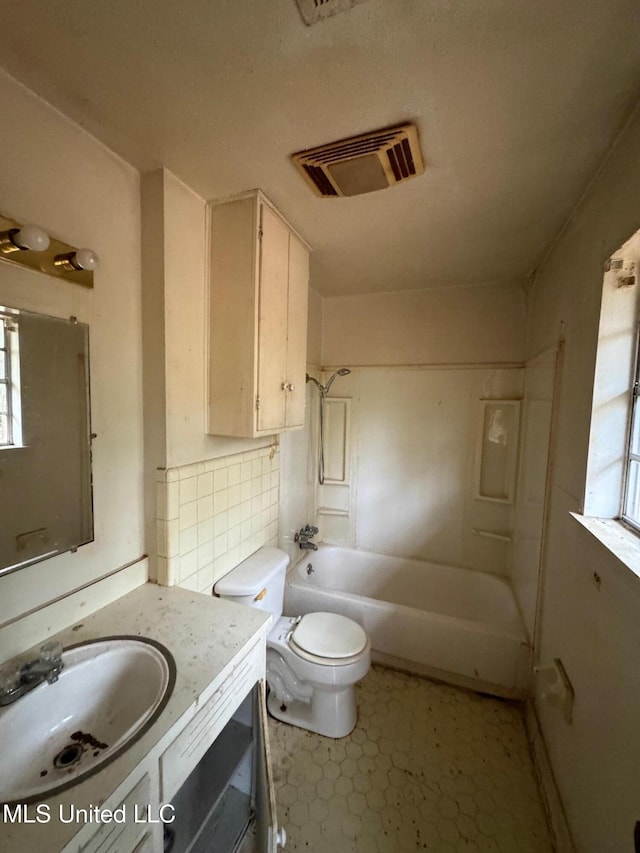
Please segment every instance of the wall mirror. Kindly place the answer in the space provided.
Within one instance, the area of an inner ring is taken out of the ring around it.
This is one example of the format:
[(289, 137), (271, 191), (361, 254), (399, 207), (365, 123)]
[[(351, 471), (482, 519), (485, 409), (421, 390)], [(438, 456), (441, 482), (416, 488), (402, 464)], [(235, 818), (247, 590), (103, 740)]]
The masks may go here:
[(0, 575), (74, 548), (93, 540), (89, 374), (89, 330), (86, 324), (0, 306)]

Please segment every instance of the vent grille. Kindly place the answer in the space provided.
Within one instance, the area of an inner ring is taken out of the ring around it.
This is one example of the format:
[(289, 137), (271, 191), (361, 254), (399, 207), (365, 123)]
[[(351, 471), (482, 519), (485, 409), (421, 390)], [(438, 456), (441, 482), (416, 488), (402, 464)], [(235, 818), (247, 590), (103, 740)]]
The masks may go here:
[[(338, 141), (294, 154), (292, 159), (307, 181), (319, 195), (324, 197), (351, 196), (386, 188), (415, 177), (424, 171), (417, 130), (413, 124), (406, 124)], [(317, 0), (317, 2), (330, 2), (330, 0)]]
[(310, 26), (338, 13), (349, 11), (354, 6), (367, 1), (365, 0), (295, 0), (299, 9), (305, 24)]

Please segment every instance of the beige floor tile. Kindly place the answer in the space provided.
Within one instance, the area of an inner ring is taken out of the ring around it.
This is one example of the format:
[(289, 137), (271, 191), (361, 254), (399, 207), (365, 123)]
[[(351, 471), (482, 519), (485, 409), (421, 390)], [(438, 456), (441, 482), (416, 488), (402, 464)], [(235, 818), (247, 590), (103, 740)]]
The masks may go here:
[(553, 850), (529, 752), (520, 708), (513, 704), (375, 666), (358, 686), (359, 722), (349, 737), (333, 740), (271, 720), (269, 726), (279, 820), (289, 834), (286, 850), (316, 853), (400, 853), (424, 850), (436, 853), (548, 853)]

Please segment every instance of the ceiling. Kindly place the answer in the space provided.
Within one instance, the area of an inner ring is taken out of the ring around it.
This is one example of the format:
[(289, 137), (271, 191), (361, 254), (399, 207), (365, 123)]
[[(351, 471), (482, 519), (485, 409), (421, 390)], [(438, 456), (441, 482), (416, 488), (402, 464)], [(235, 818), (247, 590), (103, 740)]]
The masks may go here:
[[(23, 0), (18, 4), (3, 0), (0, 34), (0, 64), (142, 171), (164, 165), (206, 199), (220, 198), (260, 186), (313, 247), (311, 285), (324, 296), (521, 280), (532, 273), (573, 208), (640, 95), (640, 6), (633, 0), (369, 0), (311, 27), (305, 27), (293, 0)], [(423, 175), (402, 185), (357, 198), (317, 199), (288, 158), (295, 151), (405, 121), (417, 123), (427, 168)]]

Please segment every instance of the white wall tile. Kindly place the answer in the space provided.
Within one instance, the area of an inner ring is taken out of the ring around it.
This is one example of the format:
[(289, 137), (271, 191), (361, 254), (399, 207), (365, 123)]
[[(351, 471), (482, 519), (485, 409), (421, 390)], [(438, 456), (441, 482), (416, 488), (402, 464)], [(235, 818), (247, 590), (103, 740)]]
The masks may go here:
[(198, 547), (197, 552), (197, 563), (199, 571), (205, 566), (212, 561), (213, 550), (210, 542), (206, 544)]
[(195, 500), (189, 503), (183, 504), (180, 507), (179, 520), (179, 527), (181, 531), (193, 526), (198, 522), (197, 513), (197, 502)]
[(213, 494), (209, 494), (198, 499), (197, 504), (197, 518), (198, 522), (201, 522), (211, 518), (213, 515)]
[(228, 484), (228, 471), (226, 468), (214, 470), (213, 477), (213, 487), (214, 493), (222, 490), (227, 488)]
[(197, 479), (197, 496), (200, 498), (213, 493), (213, 472), (206, 472), (206, 473), (199, 475)]
[(201, 569), (198, 570), (198, 591), (207, 594), (211, 594), (214, 580), (214, 569), (213, 560)]
[(193, 550), (197, 547), (197, 526), (195, 525), (184, 530), (181, 530), (179, 536), (180, 547), (179, 552), (181, 556)]
[(214, 493), (213, 498), (213, 511), (214, 515), (227, 510), (228, 506), (228, 488)]
[(198, 547), (207, 543), (212, 542), (214, 533), (213, 518), (211, 518), (199, 523), (197, 526), (198, 531), (197, 535)]
[(198, 576), (197, 572), (185, 579), (180, 582), (180, 586), (185, 589), (191, 591), (198, 592)]
[(222, 533), (226, 533), (228, 529), (228, 512), (221, 512), (214, 516), (213, 521), (213, 530), (214, 536), (218, 536)]
[(190, 577), (193, 573), (197, 572), (198, 566), (198, 553), (196, 548), (194, 550), (184, 555), (180, 555), (179, 571), (180, 581), (181, 585), (184, 579)]
[(166, 492), (166, 516), (167, 520), (173, 520), (178, 518), (179, 514), (179, 482), (175, 481), (176, 482), (167, 482), (165, 486)]
[(197, 477), (188, 477), (190, 478), (180, 480), (179, 487), (179, 500), (180, 506), (193, 501), (197, 500)]
[(230, 527), (227, 532), (228, 540), (228, 544), (229, 550), (236, 547), (240, 542), (240, 525), (235, 525), (237, 526)]
[(158, 482), (157, 499), (157, 519), (158, 545), (162, 567), (162, 578), (168, 584), (178, 584), (185, 588), (210, 594), (213, 583), (260, 547), (273, 540), (278, 522), (279, 453), (273, 453), (273, 448), (266, 447), (168, 470), (162, 473), (165, 482)]
[(225, 532), (215, 536), (213, 544), (214, 546), (214, 559), (222, 555), (227, 552), (228, 548), (228, 543), (226, 530)]
[(239, 483), (234, 485), (230, 485), (228, 489), (228, 506), (231, 507), (238, 505), (241, 501), (241, 486)]
[(241, 521), (241, 505), (237, 505), (229, 508), (228, 513), (228, 524), (230, 528), (239, 525)]

